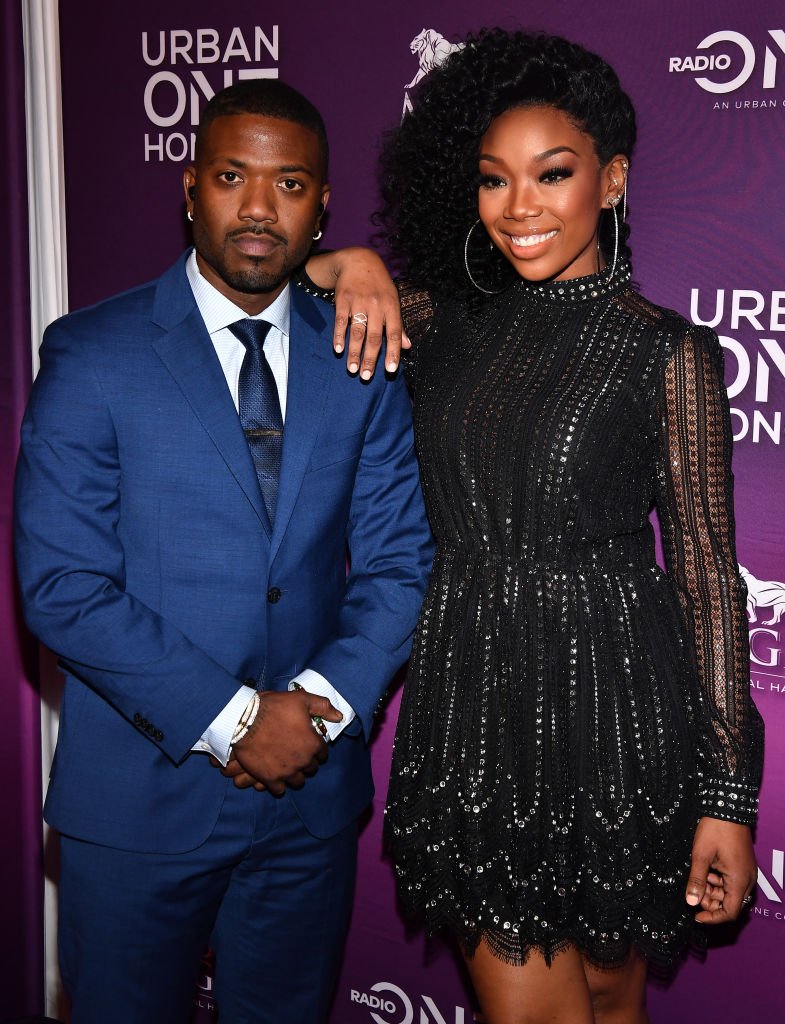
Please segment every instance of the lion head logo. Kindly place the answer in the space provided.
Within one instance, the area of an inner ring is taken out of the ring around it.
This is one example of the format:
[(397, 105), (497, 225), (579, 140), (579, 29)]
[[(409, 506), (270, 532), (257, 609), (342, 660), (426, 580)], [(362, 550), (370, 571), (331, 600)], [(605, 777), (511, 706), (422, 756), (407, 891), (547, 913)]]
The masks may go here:
[(418, 55), (419, 67), (414, 77), (405, 87), (404, 115), (411, 105), (408, 99), (408, 90), (413, 88), (431, 71), (443, 63), (451, 53), (464, 47), (464, 43), (451, 43), (441, 34), (435, 30), (423, 28), (421, 32), (412, 39), (410, 46), (411, 53)]
[(780, 622), (785, 612), (785, 583), (774, 581), (764, 581), (758, 579), (744, 567), (740, 565), (739, 571), (747, 587), (747, 612), (750, 623), (758, 622), (758, 609), (766, 608), (771, 609), (771, 617), (763, 622), (764, 625), (774, 625)]

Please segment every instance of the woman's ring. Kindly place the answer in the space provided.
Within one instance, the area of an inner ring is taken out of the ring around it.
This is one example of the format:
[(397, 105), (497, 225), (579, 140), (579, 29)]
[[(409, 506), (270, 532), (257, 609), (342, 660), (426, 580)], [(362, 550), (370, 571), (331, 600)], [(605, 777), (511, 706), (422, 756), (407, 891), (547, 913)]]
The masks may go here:
[(354, 324), (366, 325), (368, 321), (368, 316), (364, 313), (354, 313), (351, 318), (351, 322)]

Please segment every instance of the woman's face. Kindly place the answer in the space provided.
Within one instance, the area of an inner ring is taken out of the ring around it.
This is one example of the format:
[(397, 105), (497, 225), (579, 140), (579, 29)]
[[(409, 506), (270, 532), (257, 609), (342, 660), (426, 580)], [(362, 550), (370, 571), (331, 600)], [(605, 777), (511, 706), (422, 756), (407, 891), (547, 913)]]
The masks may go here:
[(608, 207), (608, 197), (620, 195), (624, 187), (626, 160), (620, 155), (601, 167), (591, 137), (576, 127), (563, 112), (550, 106), (510, 109), (494, 119), (480, 142), (479, 215), (492, 241), (523, 279), (532, 281), (565, 280), (594, 273), (598, 270), (597, 231), (601, 208)]

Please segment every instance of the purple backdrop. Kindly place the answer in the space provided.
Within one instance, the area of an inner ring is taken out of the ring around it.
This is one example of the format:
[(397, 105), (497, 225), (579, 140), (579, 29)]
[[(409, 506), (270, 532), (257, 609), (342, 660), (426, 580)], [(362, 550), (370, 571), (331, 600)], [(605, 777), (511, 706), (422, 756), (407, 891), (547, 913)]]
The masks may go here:
[[(641, 136), (629, 178), (635, 276), (647, 297), (716, 327), (726, 348), (727, 376), (735, 429), (739, 560), (749, 574), (753, 691), (768, 728), (765, 778), (757, 846), (761, 875), (755, 908), (738, 936), (719, 935), (705, 965), (690, 960), (669, 988), (651, 987), (649, 1004), (654, 1024), (715, 1020), (724, 1024), (783, 1019), (785, 1001), (775, 958), (785, 936), (785, 670), (782, 653), (785, 623), (785, 527), (780, 512), (785, 494), (781, 449), (785, 386), (785, 291), (781, 290), (782, 169), (785, 155), (785, 14), (780, 5), (732, 0), (619, 4), (570, 0), (513, 5), (499, 0), (445, 0), (379, 8), (353, 0), (329, 7), (307, 0), (293, 7), (242, 3), (220, 8), (206, 0), (166, 4), (145, 0), (119, 8), (93, 0), (61, 5), (71, 305), (75, 307), (155, 275), (171, 262), (187, 241), (179, 177), (204, 95), (243, 74), (279, 74), (313, 98), (324, 114), (332, 141), (332, 197), (325, 241), (330, 247), (367, 239), (375, 196), (376, 139), (398, 121), (408, 99), (407, 89), (439, 34), (451, 42), (485, 23), (559, 31), (605, 55), (616, 67), (638, 110)], [(380, 857), (380, 829), (396, 704), (393, 700), (378, 733), (374, 755), (378, 797), (362, 837), (358, 900), (331, 1024), (462, 1024), (473, 1019), (470, 1000), (450, 951), (407, 936), (396, 912), (390, 866)], [(203, 1019), (209, 1019), (209, 990), (201, 994)], [(409, 47), (424, 32), (424, 56)]]

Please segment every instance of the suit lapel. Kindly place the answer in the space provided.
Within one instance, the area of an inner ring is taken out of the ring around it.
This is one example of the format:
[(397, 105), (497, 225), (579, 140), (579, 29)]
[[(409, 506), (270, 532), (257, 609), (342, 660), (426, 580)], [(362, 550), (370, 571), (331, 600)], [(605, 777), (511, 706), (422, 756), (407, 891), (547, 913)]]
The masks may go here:
[(185, 274), (183, 259), (160, 279), (153, 318), (166, 332), (153, 342), (153, 347), (169, 371), (249, 501), (269, 536), (271, 531), (251, 456), (215, 350), (197, 308)]
[(317, 304), (294, 284), (291, 289), (290, 340), (285, 427), (279, 492), (271, 545), (270, 560), (274, 559), (291, 517), (315, 441), (319, 434), (328, 392), (330, 361), (333, 357), (330, 342), (330, 332)]

